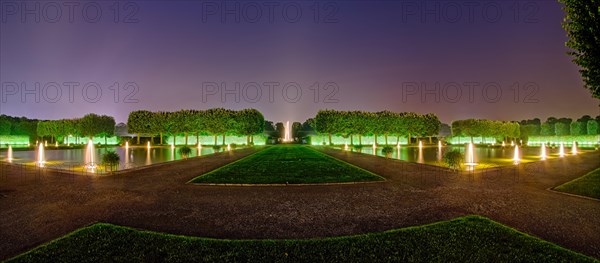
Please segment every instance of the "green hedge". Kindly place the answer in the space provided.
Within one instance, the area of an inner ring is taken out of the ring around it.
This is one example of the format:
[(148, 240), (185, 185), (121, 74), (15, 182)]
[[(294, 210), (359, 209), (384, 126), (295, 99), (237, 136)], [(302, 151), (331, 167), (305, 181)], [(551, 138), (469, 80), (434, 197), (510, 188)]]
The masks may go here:
[(30, 143), (29, 138), (29, 136), (25, 135), (0, 135), (0, 147), (6, 147), (6, 144), (17, 145), (26, 145)]
[(552, 143), (557, 144), (561, 142), (568, 144), (570, 144), (574, 141), (581, 145), (597, 145), (600, 141), (600, 135), (568, 135), (564, 136), (530, 136), (528, 142), (530, 144), (537, 145), (543, 143)]

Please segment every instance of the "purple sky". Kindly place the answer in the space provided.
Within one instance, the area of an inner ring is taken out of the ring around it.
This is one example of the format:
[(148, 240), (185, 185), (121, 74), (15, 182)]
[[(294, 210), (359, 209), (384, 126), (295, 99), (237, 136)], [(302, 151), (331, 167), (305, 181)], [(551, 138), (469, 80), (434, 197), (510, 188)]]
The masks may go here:
[[(114, 116), (117, 122), (125, 122), (130, 111), (141, 109), (153, 110), (204, 109), (218, 107), (237, 109), (256, 108), (272, 121), (301, 121), (314, 116), (319, 109), (412, 111), (437, 114), (443, 122), (467, 118), (484, 118), (504, 120), (518, 120), (536, 117), (574, 117), (600, 114), (598, 104), (584, 88), (576, 67), (565, 53), (565, 33), (561, 26), (564, 14), (557, 1), (427, 1), (424, 7), (421, 1), (349, 1), (339, 2), (287, 1), (271, 8), (263, 1), (227, 2), (229, 13), (223, 14), (221, 1), (170, 1), (118, 2), (119, 15), (114, 14), (115, 1), (79, 2), (69, 19), (69, 7), (60, 2), (55, 6), (36, 1), (15, 2), (2, 0), (0, 7), (0, 76), (1, 88), (0, 113), (44, 119), (79, 117), (90, 112)], [(235, 93), (236, 83), (240, 83), (239, 102), (234, 101), (236, 94), (227, 94), (223, 103), (220, 93), (209, 89), (210, 83), (223, 83)], [(252, 83), (258, 83), (263, 92), (259, 98)], [(93, 24), (96, 6), (103, 11)], [(53, 83), (57, 83), (63, 94), (58, 98)], [(140, 88), (130, 96), (133, 85), (125, 86), (129, 81)], [(280, 83), (270, 95), (270, 82)], [(87, 99), (83, 95), (83, 85), (97, 83), (87, 87)], [(63, 84), (79, 82), (72, 90)], [(119, 83), (119, 95), (115, 98), (115, 82)], [(295, 102), (296, 90), (301, 90), (302, 96)], [(62, 16), (52, 23), (59, 8)], [(320, 92), (315, 101), (315, 82)], [(95, 99), (98, 86), (103, 94)], [(261, 14), (254, 23), (257, 7)], [(283, 86), (287, 86), (287, 98), (283, 94)], [(297, 9), (302, 12), (294, 23)], [(23, 13), (23, 7), (33, 11)], [(25, 88), (33, 91), (26, 95)], [(36, 81), (41, 87), (36, 91)]]

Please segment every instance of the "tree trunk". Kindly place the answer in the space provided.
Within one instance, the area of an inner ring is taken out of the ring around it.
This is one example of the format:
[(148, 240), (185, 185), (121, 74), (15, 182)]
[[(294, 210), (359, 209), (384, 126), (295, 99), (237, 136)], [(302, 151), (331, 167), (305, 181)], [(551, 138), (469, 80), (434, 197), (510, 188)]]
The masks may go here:
[(332, 143), (331, 133), (328, 134), (329, 141), (329, 145), (333, 144)]
[(225, 132), (222, 136), (222, 145), (225, 145)]
[(163, 134), (164, 133), (160, 132), (160, 143), (162, 146), (163, 142)]
[(350, 142), (352, 146), (353, 144), (353, 135), (350, 135)]
[(358, 137), (359, 141), (359, 145), (362, 145), (362, 135), (359, 134)]
[(251, 136), (251, 143), (254, 144), (254, 139), (253, 135), (249, 135)]
[(176, 144), (176, 136), (174, 133), (173, 138), (173, 146), (177, 145)]
[(247, 135), (247, 145), (250, 145), (250, 135)]
[(407, 141), (408, 145), (410, 145), (412, 141), (411, 140), (411, 135), (412, 134), (408, 133)]
[(188, 132), (185, 132), (185, 144), (187, 147), (188, 143)]
[(429, 138), (429, 144), (432, 144), (432, 136), (428, 136)]
[(397, 135), (396, 145), (400, 144), (399, 143), (399, 141), (400, 135)]
[(388, 134), (387, 133), (384, 135), (385, 139), (385, 144), (388, 145)]
[(137, 133), (137, 143), (139, 146), (140, 142), (140, 135), (141, 134)]
[(199, 136), (199, 132), (196, 132), (197, 145), (200, 145)]
[(214, 145), (217, 145), (217, 136), (219, 135), (215, 134), (214, 137)]
[(107, 144), (107, 136), (104, 136), (105, 143), (105, 147)]
[(374, 142), (376, 146), (378, 143), (377, 138), (377, 134), (374, 134)]

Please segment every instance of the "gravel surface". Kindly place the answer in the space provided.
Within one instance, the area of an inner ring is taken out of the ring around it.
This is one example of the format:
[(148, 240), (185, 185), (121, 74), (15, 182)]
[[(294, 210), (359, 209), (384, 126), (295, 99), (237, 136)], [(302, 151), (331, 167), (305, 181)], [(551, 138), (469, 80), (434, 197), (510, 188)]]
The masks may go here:
[(546, 190), (576, 178), (600, 166), (600, 151), (512, 167), (457, 174), (442, 168), (319, 147), (320, 151), (383, 176), (388, 181), (377, 183), (312, 186), (203, 186), (187, 184), (192, 178), (253, 153), (258, 149), (244, 149), (184, 160), (110, 176), (74, 175), (48, 171), (38, 174), (33, 170), (0, 164), (0, 259), (5, 259), (95, 222), (104, 222), (155, 231), (186, 235), (235, 239), (267, 239), (328, 237), (380, 231), (435, 222), (469, 214), (478, 214), (565, 247), (600, 259), (600, 201), (566, 195)]

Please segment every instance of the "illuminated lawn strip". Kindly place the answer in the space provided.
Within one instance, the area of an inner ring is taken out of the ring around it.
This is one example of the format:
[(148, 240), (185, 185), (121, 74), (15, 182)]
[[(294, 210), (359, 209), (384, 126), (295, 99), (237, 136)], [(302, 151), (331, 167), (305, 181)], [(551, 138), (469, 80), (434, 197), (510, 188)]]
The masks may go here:
[(86, 227), (9, 260), (9, 262), (113, 262), (133, 261), (138, 262), (310, 262), (400, 262), (415, 261), (428, 262), (432, 261), (455, 262), (473, 261), (478, 262), (594, 262), (593, 259), (515, 230), (480, 216), (468, 216), (460, 218), (422, 226), (406, 228), (377, 233), (343, 237), (301, 240), (226, 240), (181, 236), (139, 230), (101, 223)]
[(279, 146), (273, 146), (240, 160), (195, 178), (191, 182), (196, 183), (241, 184), (287, 184), (329, 183), (350, 182), (381, 181), (385, 179), (384, 178), (362, 169), (336, 159), (305, 146), (291, 145), (281, 145)]
[(560, 191), (573, 194), (591, 197), (593, 198), (600, 199), (600, 168), (592, 171), (583, 176), (561, 185), (554, 188), (554, 190)]

